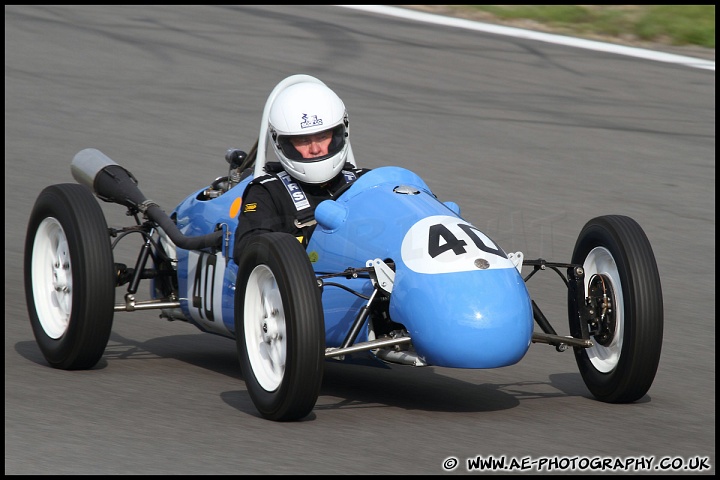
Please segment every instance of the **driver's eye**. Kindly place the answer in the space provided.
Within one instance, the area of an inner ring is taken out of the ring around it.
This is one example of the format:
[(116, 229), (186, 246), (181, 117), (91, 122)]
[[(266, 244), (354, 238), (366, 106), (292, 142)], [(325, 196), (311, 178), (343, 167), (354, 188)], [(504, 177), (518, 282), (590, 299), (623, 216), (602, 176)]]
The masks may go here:
[(297, 137), (292, 137), (291, 140), (292, 144), (297, 147), (300, 146), (307, 146), (314, 142), (318, 142), (317, 143), (326, 141), (331, 138), (333, 132), (327, 131), (312, 135)]
[(306, 146), (310, 144), (312, 140), (308, 137), (296, 137), (291, 140), (294, 145), (297, 146)]

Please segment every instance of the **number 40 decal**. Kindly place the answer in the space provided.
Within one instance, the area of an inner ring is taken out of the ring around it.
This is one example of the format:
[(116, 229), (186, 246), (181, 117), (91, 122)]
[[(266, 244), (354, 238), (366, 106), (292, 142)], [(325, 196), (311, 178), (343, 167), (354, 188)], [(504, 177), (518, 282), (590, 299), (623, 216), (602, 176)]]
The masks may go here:
[(407, 266), (414, 271), (427, 274), (473, 271), (478, 269), (476, 261), (481, 258), (486, 261), (487, 270), (514, 268), (514, 264), (508, 258), (505, 252), (488, 237), (475, 227), (458, 217), (439, 215), (424, 218), (412, 226), (403, 238), (401, 250), (402, 259)]
[[(429, 255), (434, 258), (448, 250), (452, 250), (457, 255), (462, 255), (467, 253), (466, 246), (467, 242), (458, 238), (449, 230), (445, 224), (434, 224), (429, 227), (428, 250)], [(491, 240), (470, 224), (457, 223), (457, 226), (472, 240), (476, 247), (483, 251), (505, 258), (507, 258), (504, 252), (495, 246)], [(493, 246), (489, 246), (482, 240), (481, 236)]]
[(197, 311), (192, 313), (199, 317), (210, 321), (214, 321), (212, 302), (214, 295), (215, 285), (213, 280), (216, 267), (217, 256), (204, 253), (200, 253), (196, 266), (194, 278), (192, 280), (192, 307)]
[(227, 263), (225, 257), (220, 254), (212, 254), (205, 252), (189, 251), (187, 262), (187, 281), (184, 286), (188, 312), (193, 321), (202, 326), (204, 330), (225, 335), (229, 333), (225, 316), (228, 314), (223, 312), (223, 294)]
[(222, 255), (210, 254), (203, 252), (191, 252), (189, 253), (188, 288), (189, 308), (191, 316), (195, 319), (210, 322), (221, 321), (222, 301), (221, 297), (225, 265), (225, 260)]

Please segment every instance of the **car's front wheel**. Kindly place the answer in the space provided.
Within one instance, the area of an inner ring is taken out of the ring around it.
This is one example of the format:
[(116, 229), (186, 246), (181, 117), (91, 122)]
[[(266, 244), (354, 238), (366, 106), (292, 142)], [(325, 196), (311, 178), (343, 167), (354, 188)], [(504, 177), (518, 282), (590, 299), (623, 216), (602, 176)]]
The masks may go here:
[[(576, 242), (572, 262), (583, 266), (585, 277), (586, 307), (590, 313), (589, 329), (593, 346), (589, 348), (574, 348), (575, 356), (582, 377), (587, 387), (597, 399), (611, 403), (624, 403), (636, 401), (645, 395), (653, 382), (659, 364), (663, 333), (663, 297), (656, 261), (648, 238), (638, 223), (630, 217), (618, 215), (608, 215), (591, 219), (583, 228)], [(576, 312), (570, 312), (572, 331), (574, 322), (581, 316)]]
[(99, 361), (108, 343), (113, 321), (115, 293), (115, 276), (112, 250), (106, 221), (98, 202), (87, 187), (77, 184), (59, 184), (45, 188), (38, 197), (31, 213), (27, 230), (24, 257), (24, 282), (27, 307), (34, 335), (42, 353), (52, 367), (69, 370), (91, 368)]
[(278, 421), (300, 420), (311, 412), (317, 400), (324, 370), (325, 330), (320, 292), (307, 254), (297, 239), (287, 233), (268, 233), (255, 236), (246, 243), (239, 257), (235, 299), (235, 326), (239, 361), (249, 394), (256, 408), (266, 418)]

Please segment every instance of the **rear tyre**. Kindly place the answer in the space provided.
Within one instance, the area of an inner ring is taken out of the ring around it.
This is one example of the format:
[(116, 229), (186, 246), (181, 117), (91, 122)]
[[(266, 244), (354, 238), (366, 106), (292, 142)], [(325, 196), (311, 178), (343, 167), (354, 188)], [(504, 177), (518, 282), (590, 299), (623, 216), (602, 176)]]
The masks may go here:
[(30, 216), (26, 237), (24, 259), (24, 282), (27, 307), (34, 336), (44, 357), (52, 367), (67, 370), (92, 368), (99, 361), (108, 343), (113, 321), (115, 294), (115, 279), (113, 258), (107, 224), (100, 206), (88, 188), (78, 184), (60, 184), (47, 187), (39, 195)]
[(307, 416), (313, 409), (318, 397), (324, 371), (325, 332), (320, 290), (305, 250), (294, 236), (284, 233), (268, 233), (252, 237), (245, 245), (239, 256), (235, 300), (235, 323), (237, 347), (240, 364), (250, 397), (262, 416), (274, 421), (293, 421)]
[[(575, 246), (571, 263), (583, 265), (586, 295), (594, 311), (589, 327), (594, 346), (586, 349), (575, 347), (574, 353), (582, 377), (587, 387), (598, 400), (610, 403), (626, 403), (636, 401), (645, 395), (653, 382), (658, 367), (663, 338), (663, 296), (655, 257), (648, 239), (639, 224), (629, 216), (609, 215), (592, 219), (582, 229)], [(570, 312), (571, 319), (580, 317), (577, 312)]]

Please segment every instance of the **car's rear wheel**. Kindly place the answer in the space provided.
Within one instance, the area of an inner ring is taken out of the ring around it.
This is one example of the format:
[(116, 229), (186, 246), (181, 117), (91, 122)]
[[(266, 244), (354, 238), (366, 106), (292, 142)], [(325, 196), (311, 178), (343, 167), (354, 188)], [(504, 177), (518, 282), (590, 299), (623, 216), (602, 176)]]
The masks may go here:
[[(575, 246), (572, 263), (583, 265), (587, 306), (593, 311), (588, 327), (594, 345), (589, 348), (575, 348), (574, 353), (582, 377), (587, 387), (598, 400), (611, 403), (624, 403), (636, 401), (645, 395), (653, 382), (659, 364), (663, 333), (663, 296), (655, 257), (647, 236), (637, 222), (628, 216), (608, 215), (591, 219), (582, 229)], [(571, 323), (579, 318), (578, 312), (570, 312)]]
[(112, 327), (114, 308), (115, 282), (113, 258), (106, 220), (97, 201), (87, 187), (77, 184), (60, 184), (46, 187), (38, 197), (30, 216), (26, 237), (24, 259), (24, 280), (27, 306), (34, 335), (42, 353), (52, 367), (69, 370), (91, 368), (99, 361), (107, 345)]
[(238, 259), (238, 271), (235, 301), (235, 326), (239, 361), (249, 394), (256, 408), (266, 418), (278, 421), (300, 420), (311, 412), (317, 400), (324, 370), (325, 333), (320, 290), (306, 252), (297, 239), (286, 233), (268, 233), (255, 236), (245, 245)]

